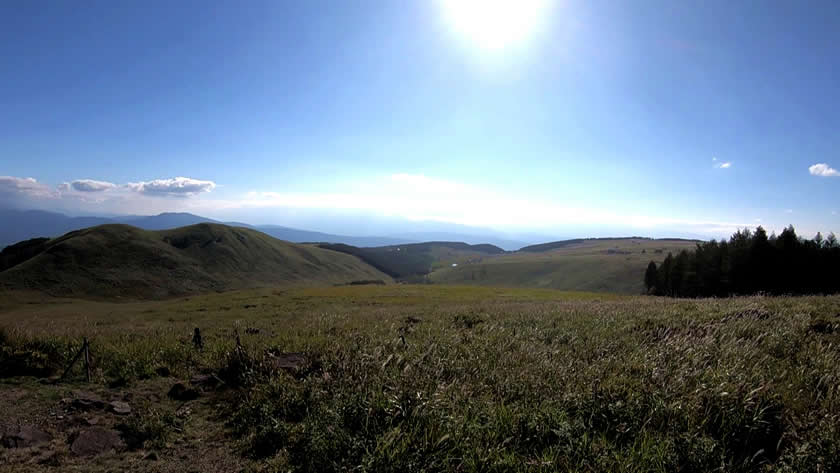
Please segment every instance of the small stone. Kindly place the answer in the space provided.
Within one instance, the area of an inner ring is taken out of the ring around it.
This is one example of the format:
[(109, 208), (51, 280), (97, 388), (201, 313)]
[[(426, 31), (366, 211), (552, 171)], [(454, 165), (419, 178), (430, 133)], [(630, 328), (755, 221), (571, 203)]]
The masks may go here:
[(77, 393), (76, 397), (72, 399), (71, 404), (74, 408), (81, 410), (101, 409), (105, 407), (105, 402), (98, 396), (92, 393), (83, 392)]
[(5, 434), (2, 438), (2, 445), (7, 448), (25, 448), (35, 446), (52, 440), (51, 435), (39, 429), (32, 426), (23, 426), (15, 431)]
[(93, 428), (81, 431), (72, 443), (70, 448), (73, 453), (79, 456), (93, 456), (113, 450), (119, 449), (124, 445), (118, 433), (112, 430), (108, 430), (98, 427)]
[(114, 401), (109, 404), (109, 410), (114, 413), (118, 415), (127, 415), (131, 413), (131, 408), (129, 404), (125, 402), (119, 401)]
[(176, 417), (181, 418), (186, 418), (190, 416), (192, 412), (190, 407), (187, 406), (189, 405), (183, 405), (177, 409), (175, 413)]

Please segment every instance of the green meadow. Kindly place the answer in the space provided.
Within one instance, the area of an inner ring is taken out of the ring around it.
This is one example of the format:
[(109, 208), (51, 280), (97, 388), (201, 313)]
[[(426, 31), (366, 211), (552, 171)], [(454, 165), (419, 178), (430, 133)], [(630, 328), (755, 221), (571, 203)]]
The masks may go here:
[(585, 240), (560, 247), (543, 249), (535, 246), (535, 251), (520, 251), (498, 255), (472, 255), (452, 256), (440, 260), (428, 277), (431, 282), (438, 284), (447, 284), (549, 288), (567, 290), (605, 292), (625, 294), (640, 294), (644, 292), (644, 273), (649, 261), (661, 263), (669, 252), (676, 254), (683, 249), (691, 250), (696, 247), (697, 241), (636, 239), (623, 239)]
[[(156, 301), (112, 302), (45, 297), (15, 290), (0, 295), (0, 406), (2, 427), (35, 423), (49, 433), (53, 440), (36, 448), (0, 450), (3, 471), (444, 471), (693, 472), (838, 471), (840, 436), (840, 297), (757, 297), (693, 300), (534, 289), (399, 284), (382, 286), (254, 289)], [(86, 422), (118, 430), (126, 445), (91, 459), (71, 454), (69, 444)], [(73, 410), (67, 402), (82, 391), (131, 404), (128, 416)], [(87, 383), (81, 366), (76, 366), (63, 381), (55, 380), (81, 346), (82, 336), (90, 340), (92, 379)], [(212, 386), (197, 386), (197, 399), (186, 401), (167, 397), (171, 385), (201, 376), (213, 378)], [(193, 330), (202, 331), (203, 349), (194, 347)]]

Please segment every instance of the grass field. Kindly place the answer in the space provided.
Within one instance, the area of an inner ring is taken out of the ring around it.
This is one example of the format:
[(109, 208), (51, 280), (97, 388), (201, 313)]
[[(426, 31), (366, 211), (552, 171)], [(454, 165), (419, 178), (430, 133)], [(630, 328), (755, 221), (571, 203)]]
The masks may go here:
[(643, 290), (643, 276), (649, 261), (660, 263), (669, 252), (678, 253), (681, 249), (694, 249), (697, 242), (681, 240), (615, 239), (611, 240), (588, 240), (548, 251), (532, 252), (522, 251), (500, 255), (442, 259), (429, 277), (430, 281), (437, 284), (458, 284), (517, 287), (553, 288), (562, 290), (608, 292), (627, 294), (640, 294)]
[[(0, 426), (6, 430), (18, 424), (39, 426), (54, 437), (49, 443), (29, 449), (0, 449), (0, 469), (7, 471), (619, 471), (631, 472), (778, 471), (838, 471), (840, 459), (840, 297), (753, 298), (682, 300), (531, 289), (421, 285), (374, 286), (252, 290), (159, 301), (119, 303), (57, 299), (19, 292), (0, 295), (0, 368)], [(133, 439), (125, 449), (88, 459), (71, 454), (68, 442), (91, 422)], [(91, 391), (106, 399), (126, 399), (134, 411), (129, 416), (73, 411), (64, 400), (79, 391)], [(94, 379), (87, 385), (79, 368), (64, 383), (41, 383), (38, 379), (61, 370), (85, 336), (91, 340)], [(165, 396), (173, 383), (201, 373), (213, 373), (226, 384), (186, 403)], [(191, 341), (194, 326), (204, 333), (204, 350), (196, 351)], [(302, 360), (292, 370), (277, 363), (291, 352)], [(237, 333), (244, 349), (235, 349)]]

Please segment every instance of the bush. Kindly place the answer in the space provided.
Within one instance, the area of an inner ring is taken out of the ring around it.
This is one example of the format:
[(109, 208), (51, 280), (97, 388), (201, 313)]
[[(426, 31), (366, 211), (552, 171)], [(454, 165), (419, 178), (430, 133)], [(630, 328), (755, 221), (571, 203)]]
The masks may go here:
[(133, 414), (127, 421), (117, 426), (130, 449), (151, 448), (159, 449), (165, 446), (173, 431), (182, 429), (182, 421), (173, 414), (150, 408), (141, 413)]
[(0, 378), (19, 376), (47, 377), (59, 370), (68, 358), (67, 353), (71, 352), (75, 354), (80, 346), (68, 345), (55, 338), (31, 338), (18, 334), (11, 334), (0, 328)]

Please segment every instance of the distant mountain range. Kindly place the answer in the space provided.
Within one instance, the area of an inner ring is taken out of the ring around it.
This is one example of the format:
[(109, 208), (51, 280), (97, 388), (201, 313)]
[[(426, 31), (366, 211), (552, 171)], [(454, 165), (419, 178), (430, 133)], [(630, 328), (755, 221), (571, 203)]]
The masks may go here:
[[(202, 292), (292, 284), (342, 284), (396, 281), (414, 283), (467, 284), (536, 287), (552, 287), (556, 289), (639, 293), (644, 270), (651, 260), (661, 261), (667, 253), (696, 246), (697, 241), (635, 237), (570, 239), (525, 246), (513, 252), (489, 243), (470, 244), (459, 241), (402, 242), (392, 237), (351, 237), (271, 225), (254, 226), (235, 222), (225, 223), (187, 213), (166, 213), (154, 216), (93, 217), (71, 217), (58, 213), (39, 211), (0, 211), (0, 241), (11, 243), (0, 251), (0, 289), (28, 289), (61, 296), (155, 298)], [(445, 233), (429, 234), (424, 237), (449, 236)]]
[(8, 210), (0, 209), (0, 248), (28, 239), (42, 237), (56, 237), (72, 231), (99, 225), (119, 223), (131, 225), (146, 230), (165, 230), (203, 223), (217, 223), (254, 229), (279, 239), (297, 243), (307, 242), (330, 243), (341, 243), (361, 247), (384, 246), (416, 242), (416, 240), (398, 237), (356, 236), (348, 236), (309, 231), (274, 225), (252, 225), (236, 222), (222, 222), (188, 213), (164, 213), (152, 216), (100, 217), (93, 216), (71, 217), (60, 213), (37, 210)]
[(127, 224), (146, 230), (165, 230), (203, 223), (211, 223), (255, 229), (281, 240), (297, 243), (319, 243), (342, 244), (361, 248), (380, 247), (427, 242), (461, 242), (471, 245), (488, 244), (507, 251), (539, 252), (563, 247), (590, 239), (574, 239), (545, 242), (551, 237), (527, 235), (528, 241), (513, 240), (500, 233), (489, 230), (471, 227), (430, 225), (435, 231), (396, 232), (380, 236), (354, 236), (312, 231), (271, 224), (255, 225), (239, 222), (221, 221), (188, 213), (163, 213), (152, 216), (92, 216), (72, 217), (61, 213), (38, 210), (13, 210), (0, 208), (0, 248), (28, 239), (43, 237), (57, 237), (71, 231), (106, 224)]
[[(404, 238), (409, 241), (418, 242), (462, 242), (471, 245), (489, 244), (507, 251), (514, 251), (529, 244), (527, 242), (505, 238), (489, 234), (472, 233), (468, 228), (466, 231), (445, 231), (423, 232), (400, 232), (391, 236), (398, 238)], [(387, 246), (385, 245), (376, 245), (379, 246)]]

